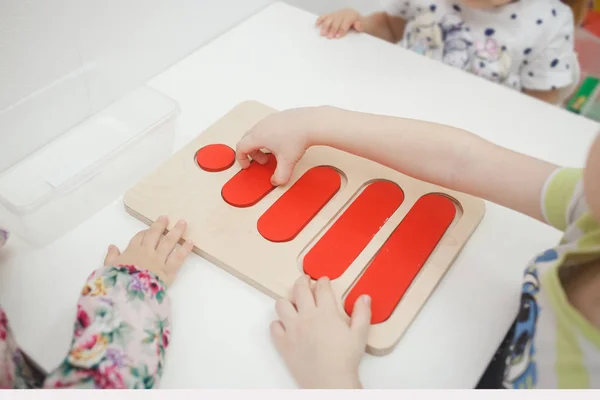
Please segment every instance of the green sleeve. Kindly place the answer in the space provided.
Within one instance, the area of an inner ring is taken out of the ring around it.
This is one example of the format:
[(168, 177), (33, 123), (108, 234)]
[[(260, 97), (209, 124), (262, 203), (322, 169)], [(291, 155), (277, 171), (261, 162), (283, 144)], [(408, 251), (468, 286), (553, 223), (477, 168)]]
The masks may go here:
[(569, 224), (573, 222), (568, 220), (569, 217), (568, 212), (569, 206), (572, 202), (577, 186), (582, 179), (583, 175), (583, 169), (575, 168), (562, 168), (555, 171), (548, 179), (544, 187), (542, 198), (542, 209), (544, 217), (549, 224), (558, 229), (564, 231)]

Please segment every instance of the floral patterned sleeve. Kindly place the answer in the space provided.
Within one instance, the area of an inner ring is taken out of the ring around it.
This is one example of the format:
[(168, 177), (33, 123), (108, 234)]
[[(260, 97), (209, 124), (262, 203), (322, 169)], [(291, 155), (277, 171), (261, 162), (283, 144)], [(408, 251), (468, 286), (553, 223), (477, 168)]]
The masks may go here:
[[(22, 352), (16, 343), (8, 323), (8, 319), (3, 309), (0, 307), (0, 389), (11, 388), (26, 388), (28, 384), (19, 378), (23, 375), (21, 372), (22, 368), (26, 363)], [(4, 245), (8, 237), (8, 233), (4, 230), (0, 228), (0, 248)]]
[(77, 308), (77, 316), (72, 344), (68, 355), (58, 368), (49, 374), (44, 383), (44, 388), (151, 388), (157, 386), (162, 375), (165, 353), (169, 343), (170, 329), (169, 323), (170, 303), (163, 284), (156, 275), (134, 266), (103, 267), (91, 275), (83, 289)]
[[(19, 347), (10, 328), (7, 316), (3, 309), (0, 306), (0, 389), (22, 389), (39, 387), (44, 378), (43, 374), (39, 370), (29, 359), (26, 355)], [(0, 247), (3, 247), (8, 238), (8, 232), (0, 227)]]
[[(162, 375), (165, 353), (169, 343), (170, 329), (169, 323), (170, 303), (165, 291), (165, 286), (156, 275), (135, 266), (102, 267), (92, 273), (83, 288), (77, 307), (77, 315), (72, 343), (68, 355), (56, 369), (46, 376), (19, 347), (11, 331), (5, 312), (0, 307), (0, 388), (131, 388), (151, 388), (157, 386)], [(8, 233), (0, 228), (0, 248), (7, 241)]]

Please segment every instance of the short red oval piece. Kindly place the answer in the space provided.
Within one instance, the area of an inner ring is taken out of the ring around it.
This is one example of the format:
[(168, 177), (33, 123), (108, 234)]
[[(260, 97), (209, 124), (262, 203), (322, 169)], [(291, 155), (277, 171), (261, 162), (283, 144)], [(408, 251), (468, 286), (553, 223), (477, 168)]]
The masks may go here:
[(229, 146), (222, 144), (211, 144), (201, 148), (195, 155), (196, 161), (200, 168), (209, 172), (218, 172), (223, 171), (231, 167), (235, 161), (235, 151)]
[(282, 195), (258, 220), (257, 229), (263, 237), (272, 242), (285, 242), (294, 239), (302, 230), (339, 190), (341, 186), (341, 176), (335, 169), (325, 166), (319, 166), (309, 170)]
[(456, 207), (452, 200), (444, 196), (436, 194), (428, 194), (419, 199), (384, 244), (348, 295), (345, 301), (345, 309), (349, 316), (359, 295), (368, 294), (371, 298), (372, 317), (370, 323), (375, 324), (383, 322), (389, 318), (418, 273), (429, 257), (452, 222), (456, 214)]
[(240, 171), (229, 180), (223, 187), (221, 193), (224, 200), (229, 204), (236, 207), (249, 207), (257, 203), (275, 188), (271, 183), (271, 178), (276, 168), (277, 163), (274, 154), (268, 154), (268, 161), (265, 165), (252, 161), (249, 167)]
[(316, 280), (322, 277), (327, 277), (332, 280), (340, 277), (364, 249), (387, 220), (398, 208), (404, 200), (404, 194), (402, 190), (397, 184), (387, 181), (378, 181), (368, 185), (305, 256), (303, 262), (304, 272), (309, 275), (312, 279)]

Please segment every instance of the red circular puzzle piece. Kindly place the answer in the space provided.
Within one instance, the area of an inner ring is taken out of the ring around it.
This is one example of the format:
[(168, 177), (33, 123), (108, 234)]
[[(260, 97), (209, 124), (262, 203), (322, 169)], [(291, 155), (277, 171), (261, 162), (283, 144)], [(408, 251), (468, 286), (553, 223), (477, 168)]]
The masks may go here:
[(198, 165), (204, 170), (210, 172), (218, 172), (223, 171), (231, 167), (235, 161), (235, 151), (229, 146), (222, 144), (212, 144), (201, 148), (196, 154), (195, 158)]

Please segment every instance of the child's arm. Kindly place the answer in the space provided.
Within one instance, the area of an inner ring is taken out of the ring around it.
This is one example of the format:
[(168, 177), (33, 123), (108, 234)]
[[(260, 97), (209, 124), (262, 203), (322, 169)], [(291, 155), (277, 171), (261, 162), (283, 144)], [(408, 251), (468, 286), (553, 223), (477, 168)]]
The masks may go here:
[(363, 18), (361, 22), (362, 26), (364, 26), (364, 32), (392, 43), (398, 43), (403, 37), (405, 27), (407, 22), (403, 19), (399, 17), (390, 15), (384, 12), (378, 12), (380, 13), (375, 13)]
[(78, 302), (74, 334), (69, 352), (60, 365), (49, 374), (44, 383), (44, 388), (101, 389), (117, 389), (152, 388), (160, 382), (166, 349), (169, 343), (170, 329), (170, 300), (166, 294), (166, 287), (155, 275), (135, 266), (112, 267), (108, 266), (94, 272), (85, 284)]
[(400, 17), (392, 16), (384, 12), (379, 12), (366, 16), (361, 16), (357, 11), (350, 9), (344, 9), (332, 13), (321, 16), (317, 19), (316, 25), (321, 27), (321, 35), (331, 38), (340, 38), (346, 35), (351, 28), (359, 32), (363, 32), (390, 42), (395, 43), (399, 42), (402, 38), (406, 21)]
[(278, 166), (273, 179), (275, 184), (286, 184), (293, 168), (308, 147), (316, 145), (331, 146), (375, 161), (418, 179), (479, 197), (520, 212), (542, 221), (541, 194), (545, 181), (557, 167), (549, 163), (499, 147), (471, 133), (452, 127), (427, 122), (348, 111), (330, 107), (319, 107), (284, 111), (270, 116), (257, 124), (238, 144), (237, 155), (243, 168), (248, 166), (248, 155), (255, 156), (258, 162), (264, 161), (256, 150), (266, 148), (277, 156)]
[(113, 245), (109, 250), (104, 267), (94, 272), (88, 279), (82, 291), (77, 307), (77, 316), (74, 328), (74, 336), (67, 358), (45, 379), (44, 388), (152, 388), (159, 385), (163, 370), (166, 351), (169, 345), (171, 328), (170, 323), (170, 300), (166, 293), (166, 286), (172, 282), (176, 273), (193, 246), (190, 242), (186, 242), (179, 249), (174, 250), (185, 230), (185, 224), (177, 224), (168, 234), (163, 236), (167, 223), (165, 218), (160, 218), (151, 228), (136, 235), (122, 254)]

